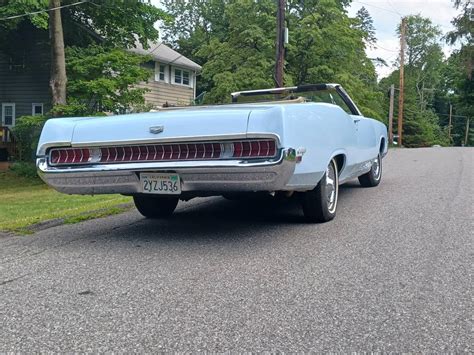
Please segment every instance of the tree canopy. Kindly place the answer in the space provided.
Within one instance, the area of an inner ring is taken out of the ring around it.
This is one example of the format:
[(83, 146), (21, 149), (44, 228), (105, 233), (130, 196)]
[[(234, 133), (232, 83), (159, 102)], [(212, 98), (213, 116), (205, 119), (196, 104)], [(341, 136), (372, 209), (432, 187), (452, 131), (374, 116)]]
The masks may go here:
[(152, 73), (141, 65), (149, 59), (148, 57), (134, 54), (118, 48), (108, 49), (102, 46), (92, 45), (86, 48), (74, 47), (68, 47), (66, 53), (66, 64), (69, 77), (68, 91), (71, 104), (81, 104), (94, 111), (107, 111), (118, 112), (126, 110), (132, 107), (144, 106), (144, 97), (145, 89), (134, 87), (137, 82), (146, 81)]
[[(158, 32), (154, 25), (158, 20), (167, 20), (168, 16), (164, 11), (146, 2), (138, 1), (108, 0), (90, 0), (86, 2), (64, 0), (55, 2), (61, 6), (62, 30), (66, 47), (68, 101), (75, 105), (93, 110), (99, 107), (104, 110), (119, 110), (142, 104), (144, 89), (132, 88), (132, 85), (149, 78), (150, 73), (139, 65), (149, 58), (127, 53), (124, 49), (133, 47), (138, 39), (147, 49), (149, 40), (154, 41), (158, 40)], [(49, 24), (48, 8), (52, 5), (48, 0), (4, 0), (0, 10), (0, 18), (15, 17), (0, 22), (0, 41), (4, 50), (15, 52), (15, 45), (11, 43), (15, 32), (43, 31), (45, 39)], [(19, 17), (14, 16), (21, 14), (28, 14), (33, 12), (37, 13)]]
[[(161, 0), (162, 10), (145, 1), (103, 0), (91, 0), (81, 3), (71, 0), (61, 0), (61, 10), (67, 55), (68, 89), (72, 102), (116, 111), (143, 103), (143, 90), (133, 86), (150, 74), (139, 65), (147, 58), (140, 58), (125, 51), (139, 40), (146, 48), (149, 40), (156, 40), (159, 36), (154, 24), (159, 20), (163, 40), (181, 53), (203, 66), (198, 81), (197, 93), (206, 92), (205, 103), (228, 103), (232, 91), (273, 87), (275, 83), (274, 73), (276, 25), (276, 2), (272, 0), (189, 0), (185, 1)], [(470, 0), (454, 0), (454, 6), (461, 10), (459, 16), (453, 19), (454, 31), (444, 35), (428, 18), (419, 15), (407, 16), (405, 78), (404, 143), (408, 146), (428, 146), (434, 144), (465, 144), (466, 121), (474, 115), (474, 101), (472, 71), (474, 63), (473, 27), (474, 21), (470, 21)], [(392, 83), (398, 88), (399, 70), (395, 70), (387, 77), (378, 82), (374, 64), (387, 65), (381, 58), (367, 58), (366, 49), (376, 46), (375, 29), (369, 11), (363, 6), (354, 17), (348, 15), (347, 8), (352, 0), (286, 0), (286, 24), (289, 30), (289, 42), (286, 46), (284, 86), (310, 83), (335, 82), (342, 84), (357, 103), (365, 115), (388, 122), (388, 88)], [(13, 37), (11, 33), (33, 28), (45, 32), (48, 28), (48, 0), (3, 0), (0, 9), (0, 18), (38, 11), (39, 13), (0, 21), (0, 44)], [(458, 46), (447, 59), (444, 55), (442, 44), (447, 42)], [(453, 112), (452, 130), (448, 128), (449, 106)]]
[[(76, 41), (91, 42), (98, 39), (105, 45), (127, 48), (132, 47), (137, 39), (147, 48), (147, 41), (158, 39), (158, 32), (154, 25), (158, 20), (168, 20), (169, 16), (162, 10), (146, 2), (138, 1), (108, 0), (90, 0), (86, 2), (78, 3), (79, 1), (63, 0), (60, 6), (64, 6), (61, 10), (66, 43), (75, 44), (70, 42)], [(37, 28), (47, 30), (48, 26), (48, 0), (3, 0), (0, 9), (0, 18), (4, 18), (17, 15), (40, 11), (41, 13), (0, 21), (0, 31), (5, 39), (9, 31), (16, 29), (18, 25), (25, 21), (29, 22)]]
[[(454, 30), (447, 34), (446, 39), (449, 43), (458, 43), (462, 46), (453, 52), (447, 62), (446, 78), (450, 91), (449, 99), (455, 104), (457, 114), (468, 119), (474, 117), (474, 84), (472, 76), (474, 65), (474, 22), (470, 18), (470, 1), (464, 0), (455, 0), (455, 6), (462, 11), (452, 22), (454, 26)], [(462, 143), (466, 136), (466, 126), (463, 119), (454, 121), (453, 130), (454, 133), (453, 142), (458, 145)], [(474, 125), (471, 125), (471, 129), (467, 136), (468, 139), (466, 143), (470, 145), (474, 144)]]
[[(276, 3), (272, 0), (253, 1), (249, 0), (202, 1), (194, 0), (183, 2), (164, 0), (165, 9), (176, 19), (164, 25), (164, 38), (182, 53), (204, 66), (199, 86), (199, 91), (207, 91), (206, 102), (227, 102), (230, 98), (229, 93), (236, 90), (265, 88), (274, 86), (274, 68), (276, 26), (275, 25)], [(365, 114), (381, 119), (382, 110), (379, 103), (381, 95), (377, 90), (376, 72), (371, 60), (365, 55), (365, 46), (374, 41), (370, 15), (366, 13), (357, 18), (350, 18), (345, 9), (350, 1), (331, 0), (303, 1), (291, 0), (287, 2), (286, 17), (289, 30), (289, 43), (286, 47), (286, 55), (284, 85), (291, 85), (308, 83), (331, 82), (341, 83), (356, 100)]]

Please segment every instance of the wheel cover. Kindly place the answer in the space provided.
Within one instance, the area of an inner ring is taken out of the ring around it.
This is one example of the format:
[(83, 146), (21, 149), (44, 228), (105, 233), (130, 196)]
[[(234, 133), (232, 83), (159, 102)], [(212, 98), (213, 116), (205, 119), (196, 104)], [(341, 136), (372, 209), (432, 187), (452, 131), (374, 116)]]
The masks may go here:
[(372, 168), (372, 172), (375, 179), (378, 180), (380, 177), (381, 171), (380, 160), (380, 156), (379, 156), (373, 161)]
[(328, 210), (330, 213), (334, 213), (336, 209), (338, 193), (338, 186), (337, 175), (335, 167), (332, 161), (328, 166), (326, 173), (326, 185), (325, 187), (327, 203)]

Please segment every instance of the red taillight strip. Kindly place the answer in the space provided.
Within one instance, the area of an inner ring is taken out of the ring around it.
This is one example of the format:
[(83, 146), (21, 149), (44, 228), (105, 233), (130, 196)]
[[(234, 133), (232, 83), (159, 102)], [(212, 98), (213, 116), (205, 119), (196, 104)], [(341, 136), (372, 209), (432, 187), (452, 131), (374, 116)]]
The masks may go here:
[(276, 146), (276, 141), (269, 139), (256, 140), (230, 141), (220, 143), (216, 142), (161, 144), (105, 147), (99, 148), (57, 148), (50, 150), (50, 165), (70, 165), (94, 163), (113, 163), (157, 161), (209, 160), (239, 158), (270, 158), (276, 156), (277, 151)]
[(90, 162), (90, 156), (91, 154), (89, 149), (85, 148), (62, 148), (60, 149), (53, 149), (50, 154), (50, 163), (54, 165), (59, 164), (82, 164)]
[(234, 148), (233, 157), (243, 158), (252, 157), (272, 157), (276, 155), (276, 145), (275, 141), (271, 140), (258, 140), (254, 141), (250, 141), (234, 142)]

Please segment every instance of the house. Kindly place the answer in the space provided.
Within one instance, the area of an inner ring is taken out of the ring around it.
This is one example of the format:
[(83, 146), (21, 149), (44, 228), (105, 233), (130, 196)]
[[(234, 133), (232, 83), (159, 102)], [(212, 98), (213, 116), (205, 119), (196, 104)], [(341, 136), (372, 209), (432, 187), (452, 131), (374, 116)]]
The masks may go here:
[[(26, 115), (39, 115), (47, 112), (50, 108), (51, 98), (49, 84), (49, 74), (50, 70), (49, 61), (50, 50), (46, 39), (38, 32), (33, 32), (31, 35), (21, 41), (22, 45), (16, 47), (14, 51), (5, 52), (0, 49), (0, 88), (1, 120), (0, 126), (13, 127), (17, 118)], [(190, 105), (196, 96), (196, 77), (201, 69), (199, 65), (159, 41), (158, 43), (150, 43), (150, 49), (144, 49), (138, 42), (136, 48), (129, 51), (139, 54), (152, 56), (152, 61), (145, 63), (145, 67), (149, 68), (154, 73), (149, 81), (136, 85), (151, 90), (145, 94), (145, 102), (159, 108), (164, 104), (173, 105)]]
[[(50, 49), (47, 33), (43, 31), (20, 31), (15, 35), (19, 38), (9, 38), (8, 44), (0, 49), (0, 149), (5, 150), (7, 143), (11, 143), (9, 131), (15, 125), (18, 118), (27, 115), (40, 115), (46, 113), (51, 107), (51, 97), (49, 85), (50, 65)], [(150, 43), (150, 49), (144, 49), (138, 42), (136, 48), (129, 51), (139, 54), (150, 55), (153, 59), (143, 65), (153, 72), (153, 76), (146, 82), (141, 83), (136, 86), (150, 89), (145, 95), (145, 103), (155, 107), (160, 107), (164, 105), (190, 105), (196, 96), (196, 77), (201, 69), (199, 65), (160, 42), (156, 43)]]
[(0, 49), (0, 103), (1, 107), (0, 116), (1, 117), (0, 126), (12, 128), (15, 124), (17, 118), (26, 115), (31, 115), (42, 114), (50, 109), (51, 96), (49, 87), (50, 61), (50, 52), (47, 35), (39, 31), (31, 31), (28, 36), (20, 34), (14, 33), (8, 43)]
[(145, 50), (138, 41), (134, 48), (129, 51), (139, 54), (151, 56), (153, 60), (144, 65), (154, 73), (152, 78), (146, 83), (142, 83), (136, 86), (151, 90), (145, 94), (145, 102), (159, 108), (165, 104), (172, 105), (188, 105), (193, 101), (196, 96), (196, 79), (197, 75), (201, 69), (201, 66), (172, 49), (161, 42), (149, 43), (149, 48)]

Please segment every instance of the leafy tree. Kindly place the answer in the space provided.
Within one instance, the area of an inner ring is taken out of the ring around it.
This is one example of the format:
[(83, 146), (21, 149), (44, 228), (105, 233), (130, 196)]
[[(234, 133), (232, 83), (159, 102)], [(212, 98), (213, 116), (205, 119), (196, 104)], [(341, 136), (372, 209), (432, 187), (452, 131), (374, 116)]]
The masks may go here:
[[(36, 28), (40, 30), (50, 29), (52, 50), (51, 61), (51, 85), (53, 97), (53, 103), (65, 103), (65, 92), (66, 80), (63, 38), (64, 31), (65, 43), (71, 45), (76, 44), (85, 46), (98, 41), (110, 47), (116, 47), (127, 48), (132, 47), (137, 39), (147, 48), (149, 40), (155, 40), (158, 36), (158, 32), (154, 26), (155, 22), (162, 19), (168, 20), (164, 11), (146, 2), (138, 1), (112, 0), (92, 0), (78, 4), (71, 0), (21, 0), (3, 0), (0, 9), (0, 17), (8, 17), (38, 11), (42, 12), (22, 17), (13, 18), (5, 21), (0, 21), (0, 43), (5, 42), (10, 36), (10, 32), (16, 30), (23, 22), (29, 22)], [(48, 8), (55, 8), (63, 6), (60, 10), (50, 11), (51, 16), (48, 17)]]
[(432, 21), (428, 18), (423, 17), (420, 15), (406, 16), (406, 24), (407, 28), (406, 35), (406, 53), (407, 61), (406, 65), (409, 67), (421, 67), (426, 61), (431, 52), (440, 48), (440, 38), (442, 33), (438, 26), (433, 25)]
[(134, 87), (133, 85), (141, 81), (146, 81), (150, 76), (150, 72), (140, 65), (151, 58), (134, 54), (121, 49), (111, 48), (96, 45), (92, 45), (86, 48), (76, 47), (68, 47), (66, 53), (66, 64), (70, 78), (68, 86), (69, 94), (71, 98), (70, 102), (85, 105), (91, 111), (121, 111), (144, 104), (144, 94), (146, 89)]
[[(0, 18), (5, 18), (38, 11), (42, 11), (48, 8), (49, 0), (36, 0), (26, 1), (4, 0), (0, 0)], [(31, 22), (36, 28), (47, 29), (48, 27), (48, 12), (41, 12), (38, 14), (34, 14), (23, 17), (18, 17), (6, 20), (0, 21), (0, 40), (4, 41), (8, 36), (8, 32), (14, 30), (25, 20)]]
[(288, 63), (287, 68), (296, 84), (322, 82), (336, 82), (342, 84), (357, 103), (364, 115), (381, 119), (382, 111), (380, 104), (381, 96), (377, 91), (377, 84), (375, 68), (372, 62), (365, 54), (365, 40), (367, 33), (356, 26), (361, 24), (359, 19), (352, 19), (348, 17), (341, 2), (333, 0), (306, 1), (290, 1), (288, 20), (290, 31), (290, 41), (287, 58)]
[[(445, 66), (440, 41), (441, 31), (430, 20), (418, 15), (406, 17), (407, 28), (406, 43), (407, 60), (405, 64), (405, 95), (403, 116), (404, 120), (404, 145), (410, 147), (430, 146), (434, 144), (448, 144), (446, 130), (441, 128), (439, 124), (439, 117), (436, 113), (435, 108), (436, 99), (442, 98), (445, 94), (443, 90), (443, 75)], [(399, 69), (380, 81), (380, 88), (386, 93), (391, 83), (398, 87), (399, 79)], [(388, 107), (388, 97), (386, 97), (384, 107)], [(398, 107), (395, 107), (395, 118), (398, 113)]]
[[(176, 20), (164, 24), (164, 38), (185, 55), (203, 65), (203, 69), (198, 91), (207, 91), (206, 102), (227, 102), (230, 98), (230, 91), (274, 87), (275, 27), (276, 3), (272, 0), (253, 1), (249, 0), (193, 0), (182, 2), (164, 0), (163, 5)], [(377, 91), (375, 68), (364, 52), (365, 42), (370, 36), (370, 15), (363, 18), (367, 26), (363, 27), (360, 19), (352, 19), (348, 17), (345, 8), (351, 1), (331, 0), (314, 0), (310, 1), (288, 0), (286, 13), (290, 42), (286, 48), (286, 59), (284, 85), (290, 85), (307, 83), (340, 82), (355, 99), (365, 114), (379, 118), (383, 111), (380, 106), (381, 96)]]
[(13, 133), (17, 142), (17, 146), (18, 156), (14, 158), (17, 160), (24, 161), (34, 161), (38, 142), (41, 131), (43, 126), (47, 119), (47, 117), (42, 115), (37, 115), (35, 116), (23, 116), (19, 118), (17, 123), (13, 129)]
[[(227, 38), (221, 42), (216, 38), (211, 39), (208, 44), (203, 44), (195, 54), (206, 59), (202, 72), (202, 77), (211, 88), (206, 100), (212, 102), (227, 102), (230, 98), (230, 91), (254, 88), (255, 89), (273, 86), (274, 38), (267, 36), (274, 29), (274, 18), (270, 14), (276, 11), (274, 1), (268, 0), (256, 2), (245, 0), (234, 2), (226, 6), (224, 14), (228, 23)], [(242, 13), (246, 13), (248, 15), (242, 18)]]
[[(170, 17), (162, 10), (144, 1), (108, 0), (90, 0), (73, 6), (61, 8), (61, 12), (66, 41), (77, 38), (77, 32), (81, 31), (90, 37), (82, 39), (87, 39), (89, 43), (94, 39), (99, 38), (108, 45), (126, 48), (132, 47), (137, 39), (147, 48), (147, 40), (156, 40), (159, 31), (153, 26), (157, 21), (162, 20), (170, 21)], [(48, 11), (49, 0), (0, 0), (0, 18), (39, 11), (44, 11), (39, 13), (7, 20), (0, 22), (0, 28), (3, 39), (8, 36), (8, 31), (14, 30), (24, 21), (30, 22), (36, 27), (42, 29), (48, 29)], [(62, 0), (59, 6), (65, 6), (77, 3), (77, 1), (69, 0)]]
[(266, 0), (255, 2), (250, 0), (218, 1), (213, 0), (207, 1), (192, 0), (187, 2), (178, 2), (165, 0), (164, 4), (168, 12), (175, 17), (175, 21), (165, 24), (164, 38), (172, 43), (183, 54), (202, 64), (203, 68), (198, 88), (198, 92), (207, 91), (205, 102), (228, 102), (230, 98), (230, 92), (243, 89), (268, 87), (273, 86), (274, 40), (276, 6), (274, 1)]
[(474, 39), (473, 35), (474, 27), (474, 22), (470, 20), (471, 6), (472, 1), (468, 0), (454, 0), (454, 7), (457, 9), (461, 9), (462, 11), (459, 15), (452, 20), (452, 24), (454, 25), (455, 29), (447, 34), (446, 38), (449, 43), (453, 44), (458, 41), (463, 41), (468, 44), (472, 45)]
[(356, 14), (357, 21), (354, 27), (360, 30), (363, 34), (365, 42), (370, 46), (372, 46), (377, 42), (375, 28), (373, 23), (373, 19), (371, 18), (370, 14), (366, 8), (362, 7)]
[[(469, 19), (470, 10), (470, 1), (462, 0), (455, 0), (455, 7), (462, 10), (461, 14), (453, 19), (452, 23), (456, 29), (446, 35), (447, 42), (452, 44), (457, 42), (461, 44), (461, 48), (453, 52), (448, 60), (448, 64), (449, 70), (446, 71), (446, 78), (450, 92), (449, 99), (453, 103), (456, 115), (465, 116), (463, 119), (455, 119), (453, 127), (453, 143), (457, 145), (464, 144), (464, 139), (466, 131), (466, 119), (471, 119), (471, 124), (474, 116), (474, 83), (472, 79), (472, 73), (474, 65), (474, 39), (473, 35), (474, 29), (474, 22)], [(471, 131), (468, 135), (468, 145), (474, 145), (474, 133)]]

